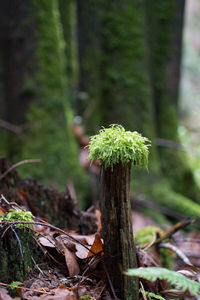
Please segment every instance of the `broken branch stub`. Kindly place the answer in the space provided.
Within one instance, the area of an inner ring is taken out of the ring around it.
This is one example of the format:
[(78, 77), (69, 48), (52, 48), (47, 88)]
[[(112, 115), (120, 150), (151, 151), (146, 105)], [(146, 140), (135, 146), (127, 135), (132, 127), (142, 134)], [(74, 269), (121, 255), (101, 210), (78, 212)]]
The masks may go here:
[(101, 181), (100, 204), (102, 223), (102, 236), (104, 241), (105, 264), (109, 274), (117, 296), (121, 299), (138, 299), (138, 283), (136, 278), (129, 278), (122, 273), (129, 268), (137, 267), (136, 254), (133, 237), (131, 214), (131, 208), (129, 196), (130, 186), (130, 178), (131, 164), (138, 166), (143, 166), (147, 168), (148, 164), (148, 148), (150, 144), (149, 140), (136, 132), (126, 131), (122, 126), (116, 125), (112, 125), (108, 128), (103, 128), (98, 135), (92, 136), (89, 146), (90, 153), (89, 157), (91, 160), (100, 159), (102, 163), (101, 172)]

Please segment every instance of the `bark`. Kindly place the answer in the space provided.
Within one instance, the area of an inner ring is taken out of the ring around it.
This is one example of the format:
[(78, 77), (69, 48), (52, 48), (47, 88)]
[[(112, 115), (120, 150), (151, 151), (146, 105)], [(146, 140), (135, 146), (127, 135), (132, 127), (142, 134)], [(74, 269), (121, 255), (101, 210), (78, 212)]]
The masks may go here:
[(6, 230), (9, 225), (6, 226), (0, 229), (0, 236), (1, 234), (0, 243), (0, 257), (1, 255), (0, 264), (0, 275), (1, 281), (5, 283), (9, 283), (15, 281), (24, 281), (27, 277), (28, 273), (30, 272), (30, 268), (34, 267), (33, 258), (38, 264), (41, 260), (42, 254), (38, 251), (36, 243), (33, 238), (33, 232), (28, 229), (20, 229), (13, 226)]
[(102, 233), (104, 241), (105, 264), (115, 290), (117, 295), (121, 299), (138, 299), (138, 285), (136, 278), (125, 276), (122, 272), (128, 270), (126, 269), (137, 267), (136, 256), (136, 251), (134, 246), (131, 213), (131, 209), (129, 196), (130, 182), (130, 164), (128, 165), (117, 164), (113, 166), (113, 171), (110, 167), (105, 170), (102, 166), (101, 179), (101, 190), (100, 201), (102, 224)]
[(77, 47), (76, 16), (76, 4), (74, 0), (64, 1), (66, 0), (58, 0), (60, 16), (63, 30), (63, 36), (65, 41), (65, 45), (66, 67), (66, 72), (68, 79), (69, 90), (70, 90), (72, 97), (75, 92), (77, 88), (77, 74), (78, 70), (77, 51)]

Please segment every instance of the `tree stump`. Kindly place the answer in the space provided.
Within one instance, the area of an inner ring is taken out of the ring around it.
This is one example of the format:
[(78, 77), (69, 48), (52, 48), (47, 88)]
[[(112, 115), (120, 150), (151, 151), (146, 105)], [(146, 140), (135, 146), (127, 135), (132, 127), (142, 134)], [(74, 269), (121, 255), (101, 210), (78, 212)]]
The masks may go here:
[(137, 294), (138, 286), (137, 278), (126, 276), (122, 272), (128, 269), (137, 267), (136, 254), (134, 246), (131, 213), (131, 209), (129, 197), (130, 173), (131, 163), (124, 165), (120, 163), (113, 166), (113, 169), (109, 168), (105, 169), (102, 165), (101, 174), (101, 186), (100, 205), (102, 216), (102, 236), (104, 240), (105, 264), (114, 287), (117, 296), (121, 299), (136, 299), (135, 295)]
[(33, 239), (33, 233), (29, 229), (25, 228), (21, 228), (11, 227), (7, 230), (8, 227), (0, 228), (0, 281), (6, 283), (10, 283), (13, 281), (23, 281), (27, 276), (30, 270), (34, 265), (33, 259), (38, 263), (38, 253), (37, 246)]
[(131, 164), (147, 167), (148, 161), (148, 146), (150, 145), (145, 143), (150, 141), (136, 132), (126, 131), (121, 125), (111, 125), (110, 128), (103, 128), (98, 135), (92, 137), (89, 146), (90, 153), (89, 158), (92, 160), (98, 159), (102, 162), (101, 177), (101, 186), (100, 203), (102, 223), (102, 234), (104, 241), (105, 265), (118, 298), (125, 300), (134, 299), (138, 299), (138, 283), (136, 278), (127, 277), (123, 272), (130, 268), (137, 268), (135, 245), (134, 247), (131, 214), (131, 208), (129, 196), (130, 186), (130, 176)]

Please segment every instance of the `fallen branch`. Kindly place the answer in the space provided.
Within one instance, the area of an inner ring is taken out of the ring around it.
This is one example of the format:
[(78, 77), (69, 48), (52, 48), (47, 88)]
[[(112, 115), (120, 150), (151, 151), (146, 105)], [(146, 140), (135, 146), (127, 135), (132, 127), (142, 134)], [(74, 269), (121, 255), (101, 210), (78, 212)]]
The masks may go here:
[(30, 163), (41, 162), (41, 160), (39, 159), (27, 159), (29, 160), (24, 160), (17, 163), (13, 165), (3, 173), (0, 175), (0, 180), (1, 180), (10, 172), (17, 167), (23, 164)]
[(144, 243), (146, 244), (140, 245), (137, 247), (143, 249), (149, 246), (149, 244), (151, 244), (151, 246), (161, 243), (162, 241), (167, 239), (171, 237), (174, 233), (181, 229), (182, 229), (191, 224), (195, 222), (195, 219), (191, 218), (187, 218), (172, 226), (166, 231), (160, 235), (157, 239), (150, 243)]
[(4, 120), (0, 119), (0, 127), (1, 127), (10, 131), (14, 132), (16, 134), (21, 134), (23, 132), (23, 128), (24, 126), (15, 125), (8, 122)]

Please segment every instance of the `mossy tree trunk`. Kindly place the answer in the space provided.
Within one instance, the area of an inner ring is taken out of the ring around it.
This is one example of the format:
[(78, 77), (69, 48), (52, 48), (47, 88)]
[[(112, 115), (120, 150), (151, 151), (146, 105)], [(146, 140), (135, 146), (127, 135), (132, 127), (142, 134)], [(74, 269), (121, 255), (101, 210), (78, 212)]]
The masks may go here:
[(106, 169), (102, 165), (101, 174), (101, 190), (100, 201), (102, 225), (102, 234), (104, 241), (105, 264), (116, 293), (117, 297), (121, 299), (138, 299), (138, 283), (136, 278), (123, 275), (123, 271), (129, 268), (137, 268), (136, 255), (136, 251), (134, 246), (132, 225), (131, 208), (129, 196), (130, 184), (130, 174), (131, 164), (124, 165), (120, 163)]
[[(32, 59), (33, 52), (32, 43), (30, 42), (30, 38), (34, 33), (34, 29), (30, 21), (25, 27), (21, 22), (29, 16), (26, 1), (21, 0), (20, 5), (15, 1), (4, 1), (1, 3), (0, 18), (1, 22), (0, 31), (0, 107), (1, 105), (0, 114), (0, 118), (4, 121), (8, 122), (14, 125), (23, 125), (25, 122), (25, 115), (27, 112), (28, 106), (33, 97), (31, 91), (24, 89), (24, 79), (27, 73), (29, 74), (31, 67), (27, 62)], [(11, 130), (7, 131), (1, 127), (0, 130), (1, 132), (0, 151), (4, 151), (2, 154), (12, 157), (18, 152), (20, 147), (16, 140), (16, 134)]]
[(64, 41), (57, 0), (33, 0), (29, 1), (21, 1), (17, 3), (14, 1), (5, 1), (1, 9), (2, 21), (6, 30), (4, 36), (2, 27), (1, 40), (4, 46), (1, 50), (5, 58), (4, 63), (3, 70), (5, 74), (4, 78), (5, 82), (3, 87), (5, 96), (3, 101), (7, 115), (4, 113), (7, 121), (19, 125), (27, 122), (26, 128), (21, 135), (18, 136), (14, 145), (8, 144), (8, 149), (3, 155), (7, 156), (12, 161), (30, 158), (41, 158), (41, 162), (40, 166), (36, 165), (28, 166), (19, 168), (23, 175), (33, 176), (42, 181), (58, 187), (65, 187), (67, 179), (74, 179), (77, 187), (83, 192), (87, 179), (78, 162), (78, 151), (75, 140), (72, 135), (70, 127), (72, 120), (72, 113), (69, 103), (67, 84), (67, 79), (65, 75), (66, 69), (66, 65), (64, 51)]
[[(178, 133), (178, 97), (180, 77), (182, 41), (182, 36), (184, 16), (184, 12), (185, 0), (155, 1), (151, 3), (147, 0), (145, 1), (146, 17), (146, 25), (149, 54), (150, 75), (155, 111), (157, 137), (164, 140), (169, 140), (175, 142), (179, 142)], [(182, 194), (195, 200), (199, 198), (199, 191), (195, 182), (193, 174), (187, 163), (187, 158), (183, 151), (173, 148), (162, 146), (159, 150), (161, 165), (164, 174), (170, 182), (173, 189)]]
[[(152, 147), (150, 152), (149, 175), (145, 175), (144, 172), (136, 171), (134, 176), (135, 190), (136, 194), (145, 193), (146, 186), (150, 187), (147, 193), (147, 197), (153, 194), (153, 199), (170, 208), (180, 207), (180, 212), (187, 215), (187, 211), (190, 215), (194, 215), (193, 203), (189, 199), (184, 207), (185, 198), (180, 198), (181, 194), (195, 201), (199, 201), (199, 191), (190, 168), (187, 162), (187, 158), (183, 151), (172, 148), (158, 146), (158, 139), (168, 140), (178, 142), (178, 90), (180, 75), (181, 47), (184, 7), (184, 0), (170, 1), (157, 1), (153, 3), (149, 1), (106, 1), (102, 0), (98, 1), (98, 6), (94, 4), (92, 0), (86, 1), (77, 1), (79, 9), (78, 26), (80, 33), (79, 37), (80, 89), (87, 93), (90, 99), (99, 99), (93, 102), (94, 108), (90, 119), (84, 118), (88, 132), (94, 132), (98, 128), (114, 123), (121, 124), (128, 130), (137, 130), (152, 141)], [(98, 25), (98, 32), (89, 30), (93, 23)], [(92, 83), (88, 80), (94, 69), (98, 79), (94, 75)], [(189, 202), (191, 206), (191, 212), (187, 210)], [(169, 191), (170, 199), (167, 204), (167, 195)], [(98, 57), (96, 53), (95, 46), (98, 47)], [(88, 107), (92, 104), (88, 99)], [(84, 110), (80, 112), (84, 117)], [(165, 189), (161, 190), (164, 183)], [(153, 190), (156, 184), (156, 192)], [(165, 191), (166, 197), (162, 196)]]
[(88, 132), (92, 133), (99, 128), (99, 124), (102, 119), (101, 115), (102, 111), (99, 106), (101, 102), (101, 40), (100, 36), (101, 32), (100, 22), (101, 8), (101, 1), (89, 0), (81, 1), (83, 0), (77, 0), (77, 27), (78, 41), (79, 75), (79, 83), (78, 87), (79, 91), (77, 99), (77, 104), (78, 108), (77, 112), (82, 116), (87, 128)]
[(62, 0), (58, 0), (60, 16), (61, 18), (61, 22), (63, 31), (63, 35), (65, 42), (66, 69), (70, 102), (74, 108), (75, 106), (76, 108), (76, 103), (75, 101), (77, 94), (78, 70), (78, 61), (77, 54), (78, 56), (77, 50), (78, 52), (77, 45), (77, 27), (76, 8), (76, 4), (75, 0), (67, 0), (69, 1)]
[[(79, 9), (78, 12), (79, 43), (80, 71), (79, 75), (80, 79), (80, 90), (85, 91), (88, 95), (92, 102), (88, 101), (88, 106), (92, 104), (93, 110), (90, 119), (85, 120), (86, 126), (89, 132), (93, 132), (98, 128), (114, 123), (120, 124), (126, 128), (132, 130), (136, 130), (149, 137), (154, 145), (155, 143), (155, 135), (153, 105), (148, 73), (146, 71), (147, 64), (146, 53), (147, 55), (143, 29), (144, 25), (144, 19), (141, 1), (130, 1), (132, 0), (110, 2), (102, 0), (95, 5), (93, 0), (86, 1), (77, 1)], [(153, 147), (151, 153), (151, 165), (155, 172), (158, 173), (158, 159), (155, 147)], [(94, 32), (89, 28), (94, 28), (97, 23), (99, 28)], [(92, 81), (88, 80), (91, 76)]]
[(0, 228), (1, 239), (0, 240), (0, 274), (1, 282), (7, 283), (11, 283), (13, 281), (22, 281), (26, 279), (29, 272), (32, 267), (34, 267), (34, 259), (38, 264), (42, 259), (42, 253), (37, 249), (37, 245), (33, 237), (33, 233), (31, 230), (24, 228), (17, 228), (14, 226), (10, 227), (9, 230), (5, 230), (9, 225), (6, 227)]

